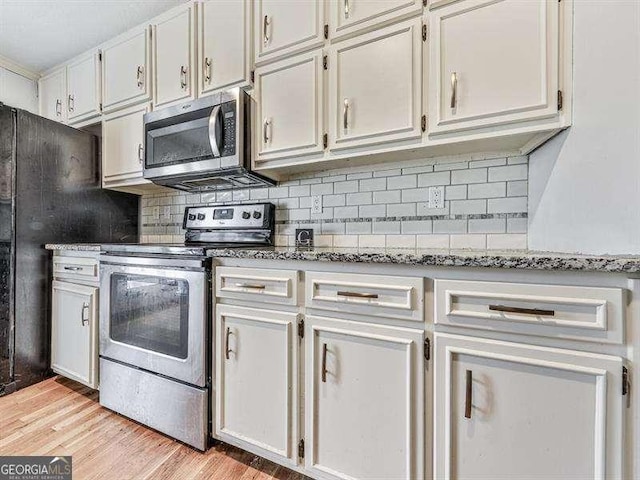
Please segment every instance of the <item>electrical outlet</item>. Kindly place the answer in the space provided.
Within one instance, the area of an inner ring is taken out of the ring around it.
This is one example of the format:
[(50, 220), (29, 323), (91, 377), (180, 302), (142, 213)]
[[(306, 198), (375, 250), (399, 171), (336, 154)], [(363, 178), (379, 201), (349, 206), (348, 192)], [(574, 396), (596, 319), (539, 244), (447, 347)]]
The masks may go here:
[(311, 213), (317, 214), (321, 214), (323, 209), (322, 204), (322, 196), (320, 195), (314, 195), (316, 196), (312, 196), (311, 211)]
[(433, 209), (440, 209), (444, 208), (444, 186), (432, 186), (434, 187), (429, 187), (428, 192), (428, 208)]
[(167, 220), (171, 218), (171, 207), (169, 206), (164, 206), (160, 208), (160, 218), (163, 220)]

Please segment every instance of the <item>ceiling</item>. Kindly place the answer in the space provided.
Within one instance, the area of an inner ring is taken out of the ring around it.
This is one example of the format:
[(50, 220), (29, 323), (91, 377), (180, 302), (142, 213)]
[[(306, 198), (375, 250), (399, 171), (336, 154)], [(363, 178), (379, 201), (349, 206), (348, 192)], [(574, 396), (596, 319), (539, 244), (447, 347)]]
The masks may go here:
[(42, 72), (75, 56), (181, 3), (186, 0), (0, 0), (0, 55), (9, 59), (35, 72)]

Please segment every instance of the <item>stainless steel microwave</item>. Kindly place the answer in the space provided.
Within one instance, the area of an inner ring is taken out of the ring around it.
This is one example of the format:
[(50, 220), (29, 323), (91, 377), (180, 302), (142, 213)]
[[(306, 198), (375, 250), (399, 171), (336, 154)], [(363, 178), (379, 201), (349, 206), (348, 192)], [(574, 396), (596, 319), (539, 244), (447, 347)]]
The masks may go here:
[(245, 91), (237, 88), (179, 105), (148, 113), (144, 116), (145, 144), (144, 177), (157, 184), (191, 192), (200, 192), (270, 186), (276, 183), (272, 180), (251, 170), (251, 99)]

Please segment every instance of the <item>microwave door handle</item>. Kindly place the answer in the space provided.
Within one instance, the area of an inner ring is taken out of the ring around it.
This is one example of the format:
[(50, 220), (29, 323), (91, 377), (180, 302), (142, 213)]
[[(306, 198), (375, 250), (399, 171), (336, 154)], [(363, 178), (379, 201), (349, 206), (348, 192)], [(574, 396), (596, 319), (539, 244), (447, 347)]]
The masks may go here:
[(219, 119), (219, 113), (222, 105), (216, 105), (213, 109), (209, 117), (209, 138), (210, 144), (214, 157), (220, 157), (220, 147), (217, 140), (216, 135), (216, 128), (218, 127)]

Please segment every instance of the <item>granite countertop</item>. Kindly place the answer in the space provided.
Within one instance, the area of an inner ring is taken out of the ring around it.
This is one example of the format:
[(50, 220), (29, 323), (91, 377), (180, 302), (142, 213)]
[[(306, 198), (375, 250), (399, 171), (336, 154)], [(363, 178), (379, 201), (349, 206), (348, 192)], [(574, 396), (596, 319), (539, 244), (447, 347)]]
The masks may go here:
[[(586, 271), (633, 274), (640, 273), (640, 256), (626, 256), (608, 255), (598, 256), (518, 250), (503, 251), (485, 250), (454, 250), (371, 248), (326, 248), (318, 247), (308, 251), (298, 251), (293, 248), (278, 247), (273, 248), (221, 249), (206, 249), (209, 257), (225, 258), (310, 261), (352, 263), (401, 264), (421, 266), (469, 267), (557, 271), (563, 270), (572, 271)], [(101, 244), (48, 244), (44, 247), (49, 250), (101, 251)]]
[(388, 249), (324, 248), (315, 248), (310, 251), (297, 251), (293, 248), (276, 248), (274, 249), (210, 249), (207, 254), (212, 257), (225, 258), (316, 261), (355, 263), (402, 264), (424, 266), (499, 268), (510, 269), (591, 271), (615, 273), (640, 273), (640, 256), (597, 256), (512, 250), (511, 251), (475, 250)]

